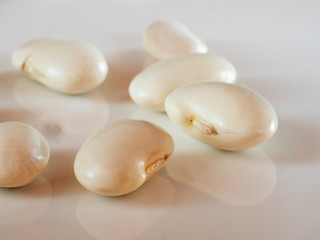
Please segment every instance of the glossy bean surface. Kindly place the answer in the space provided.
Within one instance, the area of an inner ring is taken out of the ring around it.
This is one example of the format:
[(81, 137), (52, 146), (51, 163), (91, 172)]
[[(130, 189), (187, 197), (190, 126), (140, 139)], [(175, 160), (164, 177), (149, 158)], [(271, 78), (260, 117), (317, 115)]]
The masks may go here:
[(50, 152), (48, 144), (45, 138), (35, 129), (29, 125), (18, 122), (5, 122), (0, 124), (0, 187), (18, 187), (26, 185), (36, 179), (43, 171), (46, 167), (48, 163)]
[(135, 77), (130, 84), (129, 91), (131, 98), (139, 105), (150, 108), (157, 111), (165, 111), (164, 103), (165, 99), (172, 91), (181, 86), (193, 83), (205, 81), (235, 83), (237, 74), (235, 68), (227, 59), (215, 54), (186, 54), (180, 56), (160, 61), (151, 65)]
[(158, 60), (165, 59), (175, 56), (183, 54), (192, 53), (207, 53), (208, 49), (207, 45), (199, 38), (192, 33), (185, 25), (180, 22), (176, 21), (156, 21), (149, 25), (145, 31), (143, 35), (143, 45), (146, 51), (153, 57)]
[(173, 141), (170, 135), (166, 131), (155, 125), (149, 122), (141, 120), (124, 120), (105, 127), (97, 132), (87, 139), (80, 149), (76, 157), (74, 165), (74, 171), (77, 179), (85, 188), (92, 192), (105, 195), (116, 196), (129, 193), (137, 189), (146, 181), (163, 168), (171, 155), (173, 151)]
[(95, 88), (105, 80), (108, 72), (108, 65), (102, 53), (95, 47), (90, 44), (72, 39), (50, 38), (43, 38), (30, 41), (24, 44), (15, 50), (12, 56), (12, 62), (14, 67), (23, 74), (58, 92), (69, 94), (79, 94), (87, 92)]
[(277, 129), (278, 124), (277, 115), (271, 104), (262, 96), (250, 90), (233, 84), (210, 82), (204, 82), (181, 87), (170, 94), (167, 98), (165, 104), (167, 113), (171, 120), (180, 127), (188, 134), (195, 138), (216, 148), (227, 150), (240, 150), (252, 147), (267, 140), (273, 136)]

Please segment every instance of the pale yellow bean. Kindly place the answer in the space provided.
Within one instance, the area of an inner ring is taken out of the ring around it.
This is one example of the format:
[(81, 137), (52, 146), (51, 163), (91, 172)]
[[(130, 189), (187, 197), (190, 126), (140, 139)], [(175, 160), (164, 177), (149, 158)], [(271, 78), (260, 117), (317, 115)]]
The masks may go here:
[(227, 59), (215, 54), (186, 54), (158, 62), (153, 64), (137, 75), (132, 81), (129, 87), (129, 92), (132, 99), (139, 105), (150, 108), (157, 111), (165, 111), (164, 103), (165, 99), (172, 91), (181, 86), (197, 82), (208, 81), (212, 81), (234, 83), (236, 80), (236, 71), (234, 67)]
[(107, 75), (108, 70), (108, 66), (102, 53), (95, 47), (87, 43), (70, 39), (45, 38), (41, 39), (36, 39), (26, 43), (14, 51), (12, 58), (13, 66), (23, 74), (33, 79), (54, 90), (68, 94), (80, 94), (94, 89), (104, 81)]
[(173, 151), (173, 141), (170, 135), (165, 131), (159, 127), (149, 122), (141, 120), (124, 120), (105, 127), (94, 134), (84, 143), (77, 154), (74, 164), (74, 170), (77, 180), (87, 189), (92, 192), (105, 195), (116, 196), (129, 193), (137, 189), (146, 181), (163, 168), (171, 155)]
[(177, 21), (156, 21), (149, 25), (143, 35), (143, 45), (146, 51), (154, 58), (159, 60), (164, 59), (183, 54), (192, 53), (208, 53), (208, 48), (206, 44), (192, 33), (186, 26), (181, 23)]
[(278, 123), (276, 114), (270, 103), (260, 95), (242, 87), (232, 84), (212, 82), (204, 82), (188, 85), (180, 88), (172, 92), (167, 98), (165, 104), (167, 113), (171, 120), (185, 131), (185, 132), (199, 140), (220, 149), (229, 150), (240, 150), (252, 147), (267, 140), (276, 132)]
[(17, 122), (5, 122), (0, 124), (0, 187), (17, 187), (25, 185), (36, 179), (44, 170), (48, 163), (50, 152), (48, 144), (45, 138), (35, 129), (29, 125)]

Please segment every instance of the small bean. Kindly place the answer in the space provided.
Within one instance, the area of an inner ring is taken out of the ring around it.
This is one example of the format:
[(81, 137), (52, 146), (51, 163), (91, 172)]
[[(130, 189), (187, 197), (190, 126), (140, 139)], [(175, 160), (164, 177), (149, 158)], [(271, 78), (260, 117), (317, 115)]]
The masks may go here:
[(147, 28), (143, 35), (143, 45), (146, 51), (154, 58), (159, 60), (169, 58), (177, 55), (189, 53), (207, 53), (208, 49), (205, 43), (197, 37), (185, 26), (181, 23), (176, 21), (156, 21), (147, 27)]
[(0, 187), (17, 187), (26, 185), (36, 179), (43, 171), (47, 165), (49, 158), (50, 152), (48, 144), (44, 137), (35, 129), (29, 125), (17, 122), (5, 122), (0, 124)]
[(87, 139), (78, 152), (74, 164), (74, 170), (77, 180), (87, 189), (92, 192), (105, 195), (115, 196), (129, 193), (137, 189), (146, 181), (163, 168), (171, 155), (173, 151), (173, 141), (170, 135), (165, 131), (159, 127), (149, 122), (140, 120), (124, 120), (103, 128)]

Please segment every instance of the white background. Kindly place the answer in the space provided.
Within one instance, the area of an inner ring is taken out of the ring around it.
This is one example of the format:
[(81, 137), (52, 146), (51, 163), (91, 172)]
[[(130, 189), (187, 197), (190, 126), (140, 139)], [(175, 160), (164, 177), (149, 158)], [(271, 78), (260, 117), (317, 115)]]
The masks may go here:
[[(41, 177), (26, 187), (15, 189), (0, 189), (0, 239), (13, 239), (180, 239), (265, 240), (302, 239), (315, 240), (320, 238), (320, 140), (319, 82), (320, 50), (320, 2), (315, 0), (268, 1), (160, 0), (0, 0), (0, 121), (20, 121), (33, 125), (47, 138), (51, 148), (50, 163)], [(268, 99), (277, 111), (279, 119), (279, 130), (272, 139), (251, 150), (238, 153), (226, 153), (206, 146), (186, 136), (173, 126), (165, 114), (156, 113), (136, 105), (130, 100), (127, 89), (129, 83), (140, 70), (147, 58), (141, 43), (141, 36), (145, 28), (152, 22), (159, 19), (175, 19), (181, 21), (208, 44), (210, 51), (224, 56), (234, 64), (238, 72), (238, 84), (253, 89)], [(134, 193), (118, 198), (100, 196), (87, 192), (76, 180), (73, 173), (73, 163), (75, 155), (81, 144), (91, 133), (102, 126), (126, 118), (146, 119), (160, 125), (173, 135), (176, 145), (176, 152), (165, 169)], [(13, 50), (30, 39), (49, 36), (73, 38), (89, 42), (101, 50), (108, 62), (110, 69), (106, 81), (97, 89), (87, 94), (71, 97), (56, 93), (22, 76), (13, 69), (10, 58)]]

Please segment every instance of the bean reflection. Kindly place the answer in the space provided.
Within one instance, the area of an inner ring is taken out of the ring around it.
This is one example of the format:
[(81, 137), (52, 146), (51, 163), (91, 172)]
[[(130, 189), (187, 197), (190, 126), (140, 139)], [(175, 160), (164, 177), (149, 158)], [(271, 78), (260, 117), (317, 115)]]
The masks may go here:
[(41, 131), (49, 141), (57, 145), (60, 141), (62, 145), (67, 145), (71, 142), (64, 141), (67, 135), (77, 136), (85, 138), (104, 125), (109, 120), (109, 106), (97, 92), (91, 92), (84, 95), (72, 96), (57, 93), (35, 82), (22, 78), (14, 85), (14, 93), (16, 100), (23, 108), (28, 110), (38, 117), (38, 123), (34, 126)]
[(8, 189), (4, 188), (0, 188), (0, 225), (5, 226), (19, 226), (26, 225), (31, 223), (43, 215), (47, 208), (51, 199), (52, 191), (51, 187), (48, 181), (45, 177), (41, 176), (30, 184), (23, 187)]
[(212, 196), (223, 202), (234, 205), (250, 205), (257, 204), (269, 197), (273, 191), (276, 184), (277, 175), (275, 165), (268, 155), (258, 148), (239, 152), (229, 152), (206, 148), (191, 151), (189, 152), (177, 153), (167, 165), (167, 171), (170, 176), (177, 181), (184, 183)]
[(77, 206), (77, 217), (79, 222), (88, 233), (97, 239), (115, 239), (119, 240), (126, 239), (135, 239), (147, 228), (163, 216), (170, 207), (172, 203), (174, 195), (174, 189), (171, 183), (162, 177), (158, 176), (155, 176), (146, 183), (138, 190), (130, 194), (119, 197), (106, 197), (86, 192), (80, 199)]

